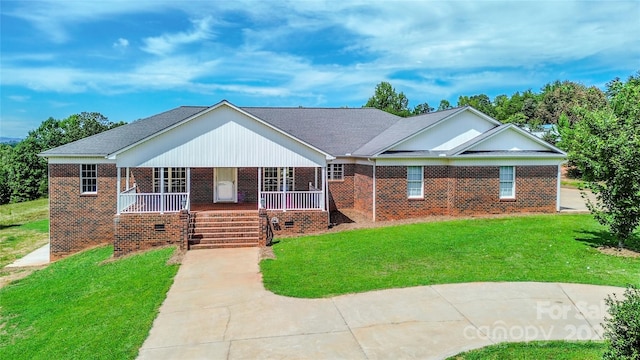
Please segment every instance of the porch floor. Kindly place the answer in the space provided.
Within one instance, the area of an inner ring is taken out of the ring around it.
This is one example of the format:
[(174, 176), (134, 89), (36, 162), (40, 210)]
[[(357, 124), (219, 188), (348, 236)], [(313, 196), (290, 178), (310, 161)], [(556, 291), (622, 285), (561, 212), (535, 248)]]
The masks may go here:
[(258, 206), (257, 203), (193, 203), (190, 207), (190, 211), (194, 212), (203, 211), (222, 211), (245, 210), (258, 210)]

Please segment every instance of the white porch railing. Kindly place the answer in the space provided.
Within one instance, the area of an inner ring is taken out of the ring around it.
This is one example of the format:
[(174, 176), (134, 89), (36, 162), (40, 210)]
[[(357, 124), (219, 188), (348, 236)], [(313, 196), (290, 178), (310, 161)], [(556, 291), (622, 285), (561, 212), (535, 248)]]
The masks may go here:
[(260, 191), (261, 206), (266, 209), (271, 210), (324, 210), (323, 191), (289, 191), (285, 192), (279, 191)]
[(120, 206), (119, 213), (129, 213), (178, 212), (182, 210), (189, 209), (190, 205), (189, 193), (136, 193), (134, 187), (120, 194)]

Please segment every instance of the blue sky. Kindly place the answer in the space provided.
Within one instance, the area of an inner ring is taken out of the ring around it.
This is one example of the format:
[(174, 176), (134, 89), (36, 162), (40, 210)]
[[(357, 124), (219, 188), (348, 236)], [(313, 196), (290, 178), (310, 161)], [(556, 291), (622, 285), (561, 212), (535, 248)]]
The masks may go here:
[(182, 105), (213, 105), (224, 98), (239, 106), (361, 107), (379, 82), (387, 81), (408, 96), (410, 108), (425, 101), (436, 108), (442, 98), (456, 104), (458, 96), (484, 93), (492, 97), (529, 89), (536, 91), (553, 80), (571, 80), (601, 87), (616, 76), (625, 79), (640, 69), (640, 1), (345, 1), (238, 1), (88, 0), (12, 1), (0, 0), (1, 45), (0, 78), (0, 137), (23, 137), (50, 116), (59, 119), (84, 111), (98, 111), (113, 121), (132, 121)]

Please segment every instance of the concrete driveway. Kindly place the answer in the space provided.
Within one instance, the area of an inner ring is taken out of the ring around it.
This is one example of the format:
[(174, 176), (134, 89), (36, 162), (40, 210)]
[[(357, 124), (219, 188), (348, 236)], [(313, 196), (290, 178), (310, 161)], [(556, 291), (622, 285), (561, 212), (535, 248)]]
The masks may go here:
[[(587, 212), (589, 211), (585, 204), (585, 199), (583, 199), (581, 195), (580, 190), (571, 188), (566, 188), (562, 187), (560, 191), (560, 205), (561, 212)], [(596, 198), (592, 193), (588, 192), (587, 195), (591, 201), (595, 202)]]
[(601, 323), (607, 312), (603, 300), (610, 293), (622, 294), (624, 289), (614, 287), (550, 283), (479, 283), (427, 286), (369, 292), (324, 299), (300, 299), (277, 296), (263, 288), (258, 265), (258, 248), (243, 249), (201, 250), (188, 252), (148, 337), (139, 352), (139, 359), (439, 359), (467, 350), (505, 341), (523, 341), (557, 339), (601, 339)]

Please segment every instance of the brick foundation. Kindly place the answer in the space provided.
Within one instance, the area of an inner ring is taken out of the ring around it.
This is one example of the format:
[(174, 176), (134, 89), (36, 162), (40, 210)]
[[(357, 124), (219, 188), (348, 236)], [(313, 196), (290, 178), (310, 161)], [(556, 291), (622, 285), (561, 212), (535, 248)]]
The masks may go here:
[[(322, 231), (327, 229), (329, 220), (327, 211), (284, 211), (266, 210), (267, 216), (270, 221), (274, 218), (278, 218), (278, 223), (273, 225), (273, 231), (275, 236), (282, 235), (288, 235), (305, 234)], [(292, 224), (287, 224), (288, 222), (292, 222)]]
[(52, 261), (88, 248), (99, 245), (112, 243), (114, 239), (113, 226), (113, 216), (116, 212), (116, 179), (117, 171), (115, 165), (109, 164), (97, 164), (98, 175), (97, 194), (85, 195), (80, 194), (80, 164), (49, 164), (49, 170), (50, 233), (50, 242), (51, 246), (50, 255)]
[(147, 250), (155, 247), (167, 245), (176, 245), (181, 249), (187, 249), (189, 214), (185, 212), (179, 213), (170, 213), (166, 214), (152, 213), (124, 214), (116, 215), (114, 220), (115, 226), (114, 256), (118, 257), (136, 251)]

